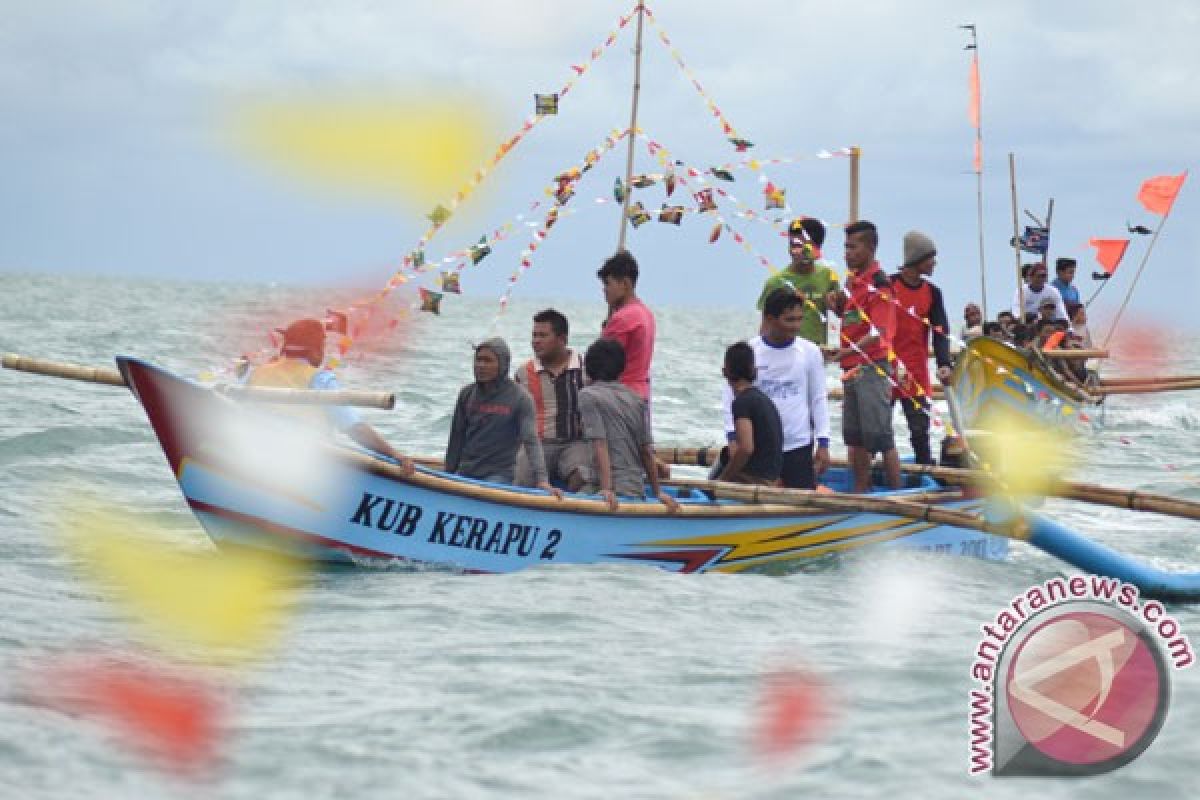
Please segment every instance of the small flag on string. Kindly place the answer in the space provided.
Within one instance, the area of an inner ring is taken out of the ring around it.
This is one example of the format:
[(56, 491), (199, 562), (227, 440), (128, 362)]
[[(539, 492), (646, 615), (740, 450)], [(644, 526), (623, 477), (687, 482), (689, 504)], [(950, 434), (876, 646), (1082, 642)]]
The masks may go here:
[(650, 219), (650, 215), (646, 211), (642, 203), (638, 202), (629, 207), (628, 213), (628, 217), (634, 228), (639, 227)]
[(754, 143), (742, 138), (734, 137), (729, 139), (730, 143), (734, 145), (737, 152), (746, 152), (749, 148), (754, 146)]
[(653, 185), (657, 182), (657, 178), (651, 175), (639, 175), (631, 177), (631, 186), (634, 188), (646, 188)]
[(626, 195), (625, 187), (620, 177), (616, 177), (614, 181), (613, 195), (616, 202), (619, 203), (624, 203)]
[(555, 93), (553, 94), (535, 94), (535, 113), (540, 116), (551, 115), (557, 115), (558, 111), (559, 94)]
[(713, 227), (708, 238), (709, 243), (715, 243), (720, 238), (724, 223), (718, 222)]
[(786, 203), (786, 190), (780, 187), (776, 187), (772, 182), (768, 181), (764, 189), (765, 205), (765, 210), (785, 208)]
[(667, 197), (671, 196), (675, 190), (677, 178), (674, 172), (667, 172), (664, 178), (664, 184)]
[(425, 252), (421, 249), (419, 249), (411, 253), (409, 257), (411, 265), (415, 268), (422, 267), (425, 263)]
[(1092, 238), (1089, 242), (1089, 246), (1096, 248), (1096, 260), (1104, 269), (1104, 273), (1094, 273), (1093, 278), (1099, 280), (1105, 280), (1114, 274), (1126, 251), (1130, 240), (1126, 239), (1108, 239)]
[(710, 172), (715, 178), (732, 183), (735, 179), (731, 171), (725, 168), (719, 167), (710, 167)]
[(1138, 200), (1147, 211), (1164, 216), (1169, 213), (1178, 194), (1189, 172), (1185, 171), (1181, 174), (1176, 176), (1158, 176), (1144, 181), (1137, 196)]
[(559, 184), (554, 196), (557, 204), (561, 206), (566, 204), (573, 196), (575, 192), (572, 184), (568, 182), (564, 182)]
[(439, 203), (427, 216), (431, 223), (436, 227), (442, 226), (451, 216), (451, 212)]
[(698, 206), (697, 210), (701, 213), (716, 210), (717, 206), (714, 199), (712, 189), (704, 189), (695, 193), (694, 196)]
[(461, 294), (460, 278), (460, 274), (456, 272), (440, 272), (440, 284), (443, 292), (450, 293)]
[(491, 252), (491, 248), (487, 243), (486, 235), (481, 237), (478, 243), (469, 247), (469, 255), (473, 265), (477, 265)]
[(422, 305), (420, 310), (423, 312), (429, 312), (440, 316), (440, 303), (444, 294), (438, 292), (434, 292), (423, 288), (419, 288), (419, 294)]
[(545, 219), (544, 226), (548, 231), (556, 222), (559, 216), (557, 208), (551, 208), (548, 212)]
[(668, 223), (676, 225), (680, 225), (684, 210), (682, 206), (670, 206), (663, 204), (658, 216), (658, 222)]

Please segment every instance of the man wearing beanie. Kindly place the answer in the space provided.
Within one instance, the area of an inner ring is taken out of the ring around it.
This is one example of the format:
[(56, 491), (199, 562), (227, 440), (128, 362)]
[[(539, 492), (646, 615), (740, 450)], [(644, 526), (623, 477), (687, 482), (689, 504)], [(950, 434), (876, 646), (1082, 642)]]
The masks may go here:
[[(324, 390), (337, 390), (341, 388), (333, 372), (322, 368), (325, 352), (325, 326), (317, 319), (302, 319), (294, 322), (282, 331), (283, 339), (280, 355), (269, 362), (254, 368), (245, 380), (248, 386)], [(364, 447), (394, 459), (400, 466), (404, 474), (411, 475), (414, 470), (412, 461), (398, 452), (368, 424), (362, 421), (360, 414), (350, 406), (280, 406), (280, 413), (300, 418), (319, 427), (342, 432)]]
[(897, 321), (893, 345), (900, 367), (897, 386), (893, 391), (893, 399), (900, 401), (910, 433), (910, 439), (917, 464), (934, 465), (929, 436), (932, 386), (929, 373), (928, 354), (931, 333), (939, 382), (944, 384), (949, 380), (952, 370), (947, 332), (948, 322), (940, 289), (927, 279), (936, 265), (936, 249), (931, 237), (917, 231), (910, 231), (903, 238), (903, 266), (890, 278), (896, 304)]
[(841, 347), (832, 357), (841, 363), (844, 389), (842, 428), (854, 477), (855, 491), (862, 493), (870, 491), (870, 469), (873, 454), (882, 453), (887, 483), (892, 488), (900, 488), (900, 464), (893, 437), (891, 388), (894, 369), (891, 360), (892, 342), (896, 321), (896, 311), (890, 282), (875, 258), (878, 242), (877, 229), (870, 221), (860, 220), (845, 227), (845, 261), (849, 273), (842, 294), (834, 297), (834, 310), (842, 315)]
[(757, 309), (762, 312), (767, 297), (778, 288), (790, 288), (804, 299), (804, 318), (798, 335), (822, 348), (827, 344), (827, 328), (825, 316), (827, 312), (827, 296), (830, 291), (837, 292), (839, 278), (831, 263), (822, 258), (821, 252), (826, 232), (824, 225), (815, 218), (803, 217), (792, 221), (788, 232), (789, 266), (768, 276), (757, 302)]

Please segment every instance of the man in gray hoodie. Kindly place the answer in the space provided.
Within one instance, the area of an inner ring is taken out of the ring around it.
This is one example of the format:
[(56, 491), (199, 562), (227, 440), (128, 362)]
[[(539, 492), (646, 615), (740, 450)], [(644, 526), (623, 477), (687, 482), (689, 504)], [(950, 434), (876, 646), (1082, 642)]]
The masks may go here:
[(537, 487), (561, 497), (561, 492), (549, 485), (541, 444), (537, 436), (534, 405), (529, 393), (509, 377), (511, 354), (506, 342), (499, 337), (489, 339), (476, 346), (474, 357), (474, 382), (463, 387), (457, 399), (445, 459), (445, 467), (448, 472), (485, 481), (509, 484), (513, 483), (515, 462), (519, 444), (524, 444), (532, 466)]

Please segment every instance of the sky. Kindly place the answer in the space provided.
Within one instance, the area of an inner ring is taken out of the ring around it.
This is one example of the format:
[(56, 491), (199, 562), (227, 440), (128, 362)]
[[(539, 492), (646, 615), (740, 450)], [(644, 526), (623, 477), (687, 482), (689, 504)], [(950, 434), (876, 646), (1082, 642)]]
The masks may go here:
[[(437, 135), (422, 97), (459, 108), (486, 157), (533, 113), (533, 93), (558, 90), (634, 3), (531, 0), (409, 2), (277, 0), (193, 3), (122, 0), (94, 3), (49, 1), (9, 5), (0, 24), (0, 220), (0, 272), (71, 273), (382, 287), (420, 237), (433, 201), (396, 176), (372, 182), (323, 177), (252, 148), (236, 132), (255, 109), (304, 99), (323, 125), (337, 124), (346, 97)], [(1008, 153), (1015, 153), (1019, 207), (1040, 216), (1054, 197), (1051, 256), (1076, 256), (1085, 297), (1095, 288), (1088, 238), (1125, 236), (1125, 222), (1158, 225), (1134, 200), (1143, 179), (1195, 168), (1200, 149), (1200, 5), (1175, 0), (1063, 2), (930, 0), (866, 0), (851, 7), (803, 0), (658, 0), (649, 6), (692, 72), (740, 135), (756, 144), (747, 155), (735, 153), (702, 100), (649, 25), (645, 37), (639, 126), (677, 158), (701, 168), (747, 158), (804, 157), (791, 164), (737, 170), (734, 184), (719, 184), (750, 207), (763, 211), (761, 174), (786, 190), (790, 210), (840, 224), (848, 214), (848, 162), (810, 156), (849, 145), (861, 146), (861, 215), (879, 226), (884, 267), (899, 265), (903, 233), (919, 228), (938, 242), (938, 272), (952, 321), (981, 294), (971, 130), (967, 117), (968, 52), (961, 22), (978, 25), (983, 89), (985, 253), (989, 312), (1011, 302), (1015, 287)], [(634, 29), (630, 24), (562, 99), (558, 116), (543, 120), (488, 177), (426, 249), (433, 260), (462, 248), (543, 200), (555, 176), (628, 121)], [(627, 234), (642, 266), (641, 294), (654, 302), (680, 306), (751, 305), (768, 271), (727, 234), (709, 244), (712, 219), (689, 215), (679, 227), (653, 222)], [(622, 148), (585, 175), (571, 204), (514, 289), (519, 297), (601, 298), (594, 271), (616, 246), (616, 206), (596, 203), (625, 169)], [(1200, 327), (1200, 189), (1194, 176), (1179, 197), (1132, 300), (1132, 312), (1191, 328)], [(529, 242), (529, 227), (515, 232), (462, 278), (465, 294), (499, 298)], [(1111, 313), (1131, 283), (1150, 238), (1136, 236), (1124, 263), (1096, 302), (1093, 320)], [(777, 267), (785, 261), (783, 240), (768, 225), (725, 214), (726, 220)], [(654, 210), (665, 200), (658, 185), (636, 195)], [(840, 264), (842, 236), (831, 229), (825, 252)], [(635, 173), (660, 170), (639, 143)]]

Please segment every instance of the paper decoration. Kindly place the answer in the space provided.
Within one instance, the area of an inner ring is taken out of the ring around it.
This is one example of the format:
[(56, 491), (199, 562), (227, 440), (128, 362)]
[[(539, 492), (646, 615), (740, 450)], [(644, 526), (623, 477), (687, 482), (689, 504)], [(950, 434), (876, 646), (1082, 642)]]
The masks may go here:
[(674, 172), (668, 171), (664, 177), (664, 186), (667, 197), (670, 197), (673, 193), (676, 187), (677, 178)]
[(551, 208), (547, 213), (544, 224), (544, 226), (547, 230), (553, 226), (558, 219), (559, 213), (557, 208)]
[(440, 272), (440, 284), (443, 292), (450, 293), (461, 294), (460, 278), (460, 274), (456, 272)]
[(559, 96), (556, 92), (551, 94), (535, 94), (535, 113), (540, 116), (549, 115), (556, 115), (558, 112), (558, 106)]
[(450, 218), (451, 212), (439, 203), (427, 217), (435, 228), (440, 227)]
[(709, 243), (715, 243), (720, 238), (724, 225), (722, 222), (718, 222), (713, 227), (708, 238)]
[(728, 140), (733, 144), (737, 152), (746, 152), (749, 148), (754, 146), (754, 143), (742, 138), (733, 137)]
[(765, 210), (785, 208), (786, 203), (786, 190), (775, 186), (772, 182), (768, 181), (764, 189), (765, 205)]
[(657, 177), (650, 175), (639, 175), (631, 177), (631, 186), (634, 188), (646, 188), (653, 185), (657, 182)]
[(698, 206), (697, 211), (703, 213), (716, 210), (717, 207), (713, 197), (713, 189), (704, 189), (695, 193), (694, 196)]
[(715, 178), (732, 183), (735, 179), (732, 173), (729, 169), (722, 167), (711, 167), (709, 171)]
[(624, 203), (626, 195), (626, 191), (623, 183), (620, 177), (614, 179), (613, 197), (617, 203)]
[(477, 265), (481, 261), (492, 251), (487, 242), (487, 237), (485, 235), (480, 237), (479, 242), (469, 248), (469, 256), (473, 265)]
[(684, 210), (682, 206), (670, 206), (663, 204), (658, 216), (658, 221), (660, 222), (673, 224), (678, 226), (681, 222)]
[(423, 288), (419, 288), (419, 296), (422, 304), (420, 310), (424, 312), (429, 312), (440, 316), (440, 305), (443, 295), (443, 293), (433, 292)]
[(426, 257), (424, 250), (419, 249), (412, 252), (409, 257), (409, 262), (412, 267), (417, 268), (424, 266)]
[(628, 217), (634, 228), (639, 227), (650, 219), (650, 215), (646, 211), (642, 203), (638, 202), (630, 206), (628, 213)]

